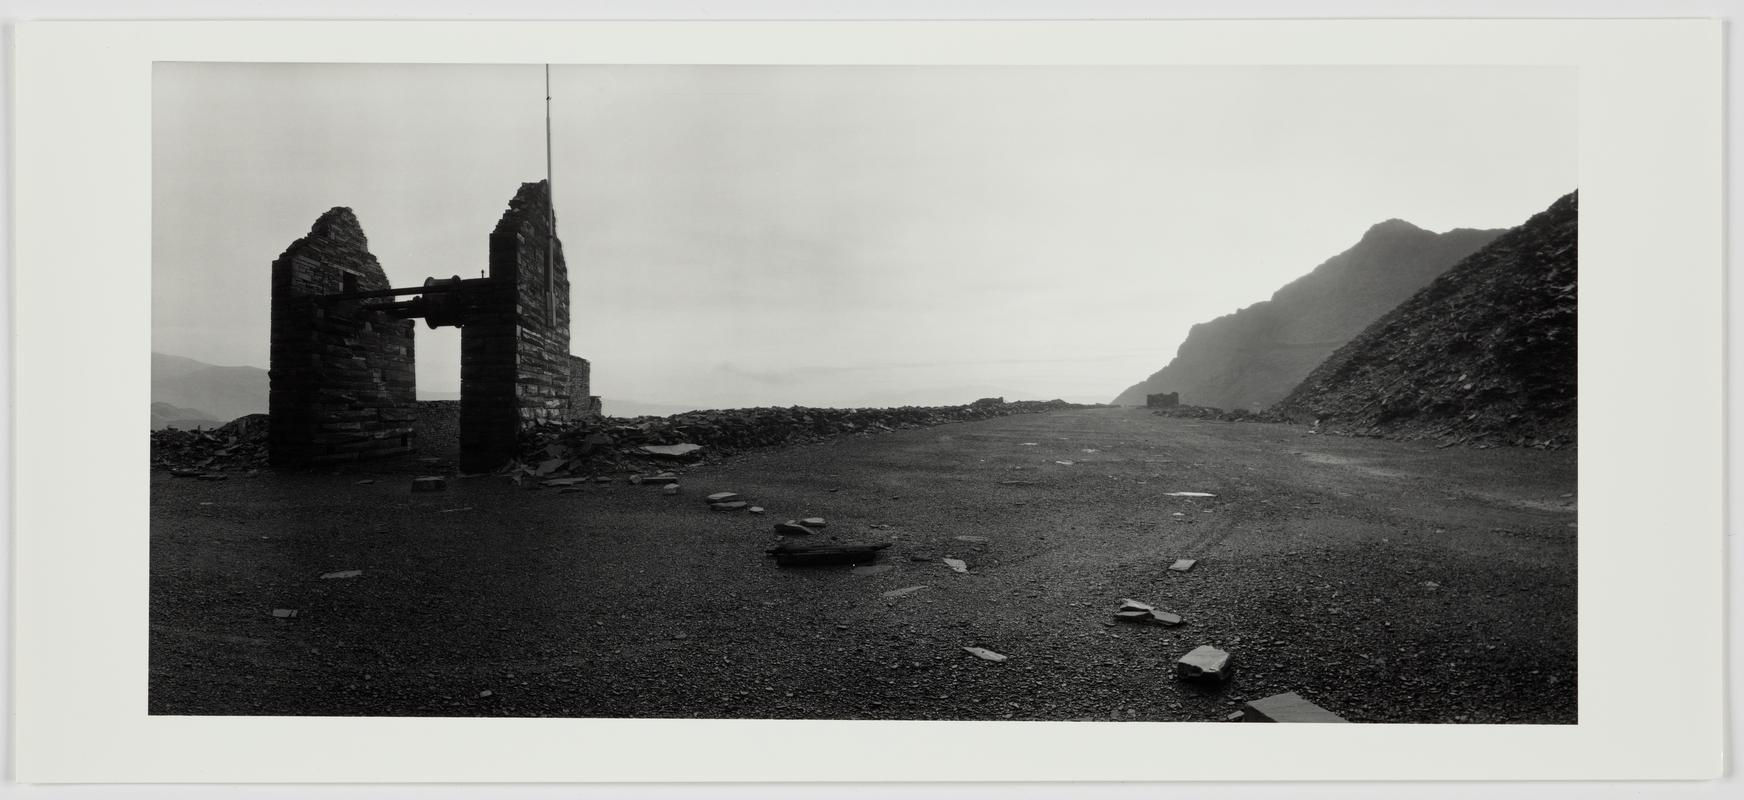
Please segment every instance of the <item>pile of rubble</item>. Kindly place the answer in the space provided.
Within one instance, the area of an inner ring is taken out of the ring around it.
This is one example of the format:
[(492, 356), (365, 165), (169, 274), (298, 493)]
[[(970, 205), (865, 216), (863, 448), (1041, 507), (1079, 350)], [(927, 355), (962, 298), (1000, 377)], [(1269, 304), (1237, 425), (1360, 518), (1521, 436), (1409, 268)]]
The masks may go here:
[(716, 460), (753, 449), (811, 443), (846, 436), (864, 436), (891, 431), (1076, 407), (1062, 400), (1005, 402), (1002, 398), (989, 398), (960, 406), (851, 409), (795, 407), (697, 411), (667, 417), (597, 418), (562, 426), (550, 425), (523, 432), (520, 460), (507, 466), (508, 471), (549, 475), (561, 472), (635, 472), (653, 465)]
[(164, 429), (151, 432), (151, 462), (153, 468), (188, 471), (217, 472), (260, 468), (266, 464), (268, 453), (267, 435), (268, 415), (251, 413), (211, 430), (192, 430)]
[(1254, 412), (1243, 409), (1225, 410), (1213, 407), (1185, 405), (1155, 408), (1151, 412), (1159, 416), (1195, 419), (1207, 419), (1227, 421), (1281, 422), (1282, 418), (1262, 412)]
[[(753, 449), (810, 443), (846, 436), (865, 436), (890, 431), (1077, 407), (1062, 400), (1005, 402), (1002, 398), (989, 398), (960, 406), (851, 409), (797, 407), (699, 411), (666, 417), (594, 418), (567, 425), (548, 425), (521, 432), (520, 458), (504, 467), (506, 472), (544, 478), (611, 472), (640, 472), (665, 466), (715, 460)], [(261, 468), (267, 464), (267, 414), (248, 415), (212, 430), (158, 430), (150, 434), (153, 468), (217, 471)], [(459, 404), (450, 401), (419, 403), (418, 435), (421, 454), (453, 455)]]

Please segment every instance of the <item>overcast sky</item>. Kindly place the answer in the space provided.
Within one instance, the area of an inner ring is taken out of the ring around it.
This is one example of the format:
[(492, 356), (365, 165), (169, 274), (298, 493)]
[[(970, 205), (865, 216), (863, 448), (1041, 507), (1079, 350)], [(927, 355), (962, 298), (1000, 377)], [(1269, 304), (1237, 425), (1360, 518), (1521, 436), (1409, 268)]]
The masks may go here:
[[(700, 406), (944, 404), (990, 396), (1103, 402), (1168, 363), (1191, 325), (1253, 303), (1355, 243), (1370, 225), (1395, 216), (1429, 229), (1512, 227), (1576, 187), (1574, 71), (1501, 68), (868, 67), (556, 67), (552, 68), (556, 208), (572, 280), (573, 352), (593, 361), (594, 393), (613, 399)], [(539, 66), (231, 64), (158, 65), (154, 85), (153, 349), (218, 364), (268, 366), (269, 264), (328, 207), (353, 207), (392, 283), (415, 286), (427, 276), (477, 277), (486, 266), (488, 234), (520, 183), (545, 177), (543, 69)], [(419, 391), (457, 392), (459, 330), (418, 324)]]

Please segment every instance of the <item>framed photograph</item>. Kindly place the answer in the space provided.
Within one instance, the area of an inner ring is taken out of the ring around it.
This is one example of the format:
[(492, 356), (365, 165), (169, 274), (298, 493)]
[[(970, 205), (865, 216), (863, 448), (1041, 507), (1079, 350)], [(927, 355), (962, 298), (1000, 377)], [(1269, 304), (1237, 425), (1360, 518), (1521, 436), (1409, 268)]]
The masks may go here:
[[(1720, 24), (1704, 20), (986, 21), (948, 22), (40, 22), (16, 32), (16, 774), (31, 782), (1522, 780), (1713, 778), (1721, 765)], [(1682, 409), (1640, 424), (1645, 386)], [(101, 502), (85, 477), (102, 452)]]

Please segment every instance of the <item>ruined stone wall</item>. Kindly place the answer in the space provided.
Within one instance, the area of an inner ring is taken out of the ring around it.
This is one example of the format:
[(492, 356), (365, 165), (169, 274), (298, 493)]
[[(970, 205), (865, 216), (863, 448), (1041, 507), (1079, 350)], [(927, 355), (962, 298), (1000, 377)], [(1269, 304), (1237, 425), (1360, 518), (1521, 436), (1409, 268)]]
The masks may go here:
[(277, 465), (311, 465), (381, 457), (409, 452), (414, 446), (412, 422), (415, 417), (413, 323), (363, 308), (363, 301), (322, 303), (320, 295), (391, 288), (383, 270), (369, 250), (362, 228), (349, 208), (335, 207), (318, 218), (308, 235), (296, 241), (273, 263), (269, 407), (272, 421), (269, 433), (270, 460)]
[(571, 355), (571, 376), (569, 390), (569, 409), (568, 420), (573, 421), (586, 419), (600, 415), (601, 405), (598, 397), (591, 395), (591, 365), (587, 359), (577, 356)]
[(554, 267), (548, 286), (546, 253), (551, 222), (547, 184), (542, 181), (522, 185), (490, 237), (489, 274), (493, 283), (479, 309), (462, 328), (462, 395), (461, 410), (462, 470), (471, 471), (491, 470), (514, 457), (518, 432), (534, 424), (564, 422), (571, 416), (570, 401), (572, 370), (569, 349), (569, 280), (560, 242), (556, 243)]
[(1154, 393), (1146, 395), (1147, 407), (1157, 408), (1158, 407), (1175, 407), (1179, 405), (1179, 392), (1171, 392), (1169, 393)]

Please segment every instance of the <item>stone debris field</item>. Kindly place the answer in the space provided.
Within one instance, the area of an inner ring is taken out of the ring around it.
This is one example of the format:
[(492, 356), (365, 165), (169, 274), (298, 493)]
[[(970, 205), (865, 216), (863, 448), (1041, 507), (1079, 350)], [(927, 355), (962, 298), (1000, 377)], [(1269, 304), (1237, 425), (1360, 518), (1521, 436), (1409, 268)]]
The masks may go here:
[(1316, 435), (1303, 426), (1154, 414), (1146, 410), (993, 400), (947, 409), (762, 409), (627, 420), (600, 419), (524, 435), (519, 458), (501, 472), (467, 475), (442, 455), (307, 471), (274, 470), (262, 464), (258, 429), (153, 433), (150, 712), (171, 714), (1498, 723), (1575, 723), (1575, 457), (1571, 451), (1463, 448)]

